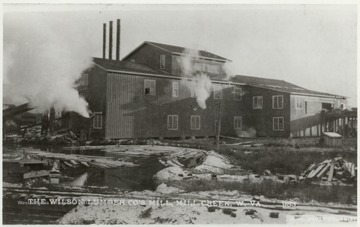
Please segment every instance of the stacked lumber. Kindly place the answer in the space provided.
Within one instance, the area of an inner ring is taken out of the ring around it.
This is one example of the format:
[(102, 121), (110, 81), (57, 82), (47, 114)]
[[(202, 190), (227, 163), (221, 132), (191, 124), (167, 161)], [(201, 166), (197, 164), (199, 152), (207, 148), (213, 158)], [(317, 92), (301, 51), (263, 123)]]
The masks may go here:
[(70, 155), (59, 153), (53, 153), (42, 151), (28, 151), (28, 154), (35, 155), (39, 158), (45, 159), (60, 160), (59, 165), (64, 169), (77, 167), (82, 165), (86, 167), (96, 167), (105, 168), (126, 167), (133, 167), (137, 166), (135, 163), (117, 160), (113, 157), (94, 156), (70, 154)]
[(300, 175), (304, 180), (305, 178), (330, 182), (336, 182), (340, 181), (344, 183), (350, 183), (356, 179), (356, 167), (354, 163), (349, 162), (345, 160), (341, 157), (337, 157), (333, 159), (329, 159), (317, 164), (312, 164)]

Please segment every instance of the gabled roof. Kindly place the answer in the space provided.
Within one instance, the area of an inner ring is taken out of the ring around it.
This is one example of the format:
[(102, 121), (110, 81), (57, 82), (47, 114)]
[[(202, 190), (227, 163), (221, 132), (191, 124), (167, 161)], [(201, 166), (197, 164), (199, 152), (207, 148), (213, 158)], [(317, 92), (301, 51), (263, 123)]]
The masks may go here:
[[(147, 44), (163, 50), (173, 54), (180, 55), (184, 55), (182, 54), (186, 51), (184, 50), (192, 50), (188, 48), (171, 45), (159, 43), (152, 42), (146, 41), (136, 48), (123, 58), (123, 60), (125, 60), (133, 53)], [(218, 55), (202, 50), (193, 50), (199, 52), (198, 53), (200, 58), (208, 59), (211, 60), (215, 60), (224, 62), (227, 61), (231, 61), (227, 59)]]
[(230, 80), (236, 82), (240, 83), (244, 83), (251, 86), (267, 89), (283, 92), (292, 94), (305, 95), (325, 96), (329, 97), (333, 97), (346, 98), (343, 96), (315, 91), (306, 89), (302, 87), (293, 84), (282, 80), (271, 79), (265, 78), (246, 76), (241, 75), (237, 75)]
[(146, 66), (144, 65), (128, 61), (124, 61), (112, 60), (100, 58), (93, 58), (93, 62), (97, 65), (107, 70), (121, 71), (132, 72), (141, 73), (160, 74), (164, 74), (164, 73)]

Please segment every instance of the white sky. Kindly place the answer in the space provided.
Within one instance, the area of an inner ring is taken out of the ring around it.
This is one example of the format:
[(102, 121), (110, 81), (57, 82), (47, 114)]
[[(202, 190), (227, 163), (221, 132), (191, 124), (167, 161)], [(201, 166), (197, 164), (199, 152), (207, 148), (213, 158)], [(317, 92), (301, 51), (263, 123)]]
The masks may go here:
[[(245, 75), (285, 80), (303, 87), (314, 90), (342, 95), (350, 97), (350, 105), (357, 106), (357, 54), (357, 12), (356, 5), (150, 5), (74, 5), (26, 6), (17, 5), (3, 9), (17, 12), (19, 17), (28, 17), (30, 11), (40, 12), (45, 21), (64, 21), (63, 25), (56, 28), (61, 30), (68, 41), (81, 38), (83, 42), (87, 42), (93, 57), (102, 57), (102, 24), (114, 20), (114, 35), (116, 19), (121, 19), (121, 58), (145, 41), (151, 41), (193, 48), (203, 49), (232, 60), (235, 73)], [(67, 32), (67, 27), (71, 27), (71, 31)]]

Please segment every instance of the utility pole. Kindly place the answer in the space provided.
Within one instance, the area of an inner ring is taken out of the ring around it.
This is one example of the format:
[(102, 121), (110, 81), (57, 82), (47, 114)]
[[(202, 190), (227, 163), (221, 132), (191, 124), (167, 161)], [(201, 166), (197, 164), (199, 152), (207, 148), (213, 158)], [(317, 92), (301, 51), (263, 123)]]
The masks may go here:
[(219, 114), (218, 118), (217, 137), (217, 149), (218, 153), (220, 149), (219, 145), (220, 146), (219, 142), (220, 143), (219, 139), (220, 140), (221, 125), (222, 107), (222, 94), (219, 102)]

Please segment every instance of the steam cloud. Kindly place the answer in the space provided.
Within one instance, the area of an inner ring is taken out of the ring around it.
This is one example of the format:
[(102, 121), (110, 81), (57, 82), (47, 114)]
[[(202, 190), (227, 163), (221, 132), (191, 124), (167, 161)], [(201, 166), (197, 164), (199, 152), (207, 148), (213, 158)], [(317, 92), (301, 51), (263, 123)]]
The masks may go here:
[(80, 78), (82, 71), (91, 66), (92, 61), (90, 52), (91, 48), (87, 46), (86, 38), (85, 34), (79, 37), (78, 28), (73, 27), (68, 19), (51, 17), (51, 15), (45, 15), (38, 13), (6, 13), (4, 19), (4, 103), (22, 104), (30, 100), (32, 105), (37, 106), (40, 111), (45, 111), (52, 107), (59, 111), (63, 110), (68, 111), (74, 111), (85, 117), (89, 117), (87, 102), (80, 96), (75, 88), (75, 82)]
[(197, 72), (194, 66), (194, 61), (199, 58), (198, 50), (186, 49), (183, 54), (184, 54), (180, 59), (179, 63), (183, 74), (182, 77), (183, 77), (181, 82), (188, 88), (195, 97), (198, 104), (201, 109), (206, 109), (206, 101), (209, 97), (211, 95), (212, 85), (211, 81), (209, 77), (206, 73), (202, 72)]

